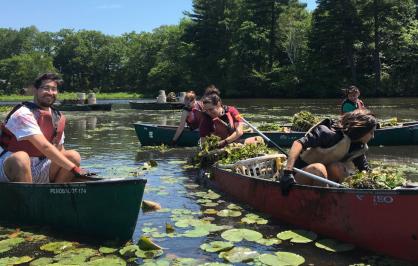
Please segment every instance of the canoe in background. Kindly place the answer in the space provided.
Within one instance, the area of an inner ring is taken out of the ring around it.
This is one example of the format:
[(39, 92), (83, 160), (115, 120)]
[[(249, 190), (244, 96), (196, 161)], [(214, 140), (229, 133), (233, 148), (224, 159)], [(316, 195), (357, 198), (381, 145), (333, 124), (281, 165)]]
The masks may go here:
[[(411, 123), (406, 123), (402, 126), (392, 127), (387, 127), (376, 130), (374, 139), (367, 144), (371, 146), (377, 146), (381, 145), (385, 146), (408, 145), (418, 145), (418, 122), (409, 122)], [(163, 144), (170, 145), (177, 127), (173, 126), (166, 126), (138, 123), (134, 123), (137, 136), (143, 146), (159, 145)], [(263, 133), (280, 146), (286, 147), (290, 147), (294, 141), (304, 136), (305, 132), (283, 132), (267, 131)], [(176, 143), (179, 146), (194, 146), (198, 145), (199, 135), (198, 131), (191, 131), (186, 128)], [(257, 136), (257, 133), (244, 133), (243, 138)]]
[(14, 224), (48, 226), (61, 232), (92, 236), (96, 238), (123, 241), (131, 238), (136, 225), (146, 183), (146, 179), (133, 178), (119, 179), (102, 179), (89, 181), (60, 184), (53, 183), (49, 184), (9, 183), (0, 183), (0, 221)]
[(278, 182), (271, 180), (244, 176), (219, 168), (213, 167), (209, 169), (210, 175), (200, 175), (198, 179), (202, 183), (220, 190), (232, 197), (238, 201), (249, 205), (259, 211), (269, 215), (276, 219), (320, 234), (329, 237), (380, 253), (406, 260), (418, 262), (418, 212), (415, 211), (418, 200), (418, 189), (378, 190), (366, 190), (343, 188), (330, 188), (299, 185), (294, 185), (291, 189), (288, 196), (283, 196)]
[(174, 102), (158, 103), (155, 101), (146, 102), (142, 101), (129, 101), (130, 108), (134, 109), (145, 110), (169, 110), (182, 109), (184, 105), (183, 103), (179, 102)]
[(56, 108), (61, 111), (111, 111), (112, 104), (108, 103), (109, 104), (60, 104), (54, 105), (55, 107)]

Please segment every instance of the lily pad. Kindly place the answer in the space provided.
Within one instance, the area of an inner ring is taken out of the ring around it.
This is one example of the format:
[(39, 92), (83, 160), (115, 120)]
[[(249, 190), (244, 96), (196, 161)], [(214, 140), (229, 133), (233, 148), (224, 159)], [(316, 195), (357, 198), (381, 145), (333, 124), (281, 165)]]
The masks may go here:
[(33, 260), (33, 258), (28, 256), (25, 256), (21, 257), (10, 257), (0, 258), (0, 265), (7, 265), (7, 266), (23, 264), (23, 263), (27, 263)]
[(313, 241), (317, 238), (317, 234), (313, 232), (309, 231), (301, 230), (287, 230), (289, 231), (284, 231), (277, 234), (277, 237), (282, 240), (290, 240), (290, 242), (295, 243), (308, 243)]
[(22, 238), (11, 238), (9, 239), (1, 240), (0, 243), (0, 253), (3, 253), (8, 251), (19, 245), (21, 243), (26, 241)]
[(203, 211), (204, 214), (213, 215), (217, 214), (219, 212), (215, 209), (205, 209), (207, 210)]
[(202, 206), (207, 207), (215, 207), (219, 205), (219, 203), (213, 202), (209, 202), (202, 204)]
[(71, 249), (75, 248), (76, 244), (72, 242), (62, 241), (58, 242), (52, 242), (41, 246), (40, 249), (44, 251), (53, 252), (54, 254), (58, 254)]
[(248, 248), (242, 247), (235, 247), (231, 249), (232, 250), (222, 252), (219, 254), (219, 258), (222, 258), (231, 263), (235, 263), (246, 262), (250, 261), (259, 256), (259, 253)]
[(195, 228), (195, 229), (184, 232), (183, 236), (188, 237), (192, 237), (190, 238), (197, 237), (201, 237), (206, 236), (210, 234), (210, 232), (204, 229), (200, 228)]
[(134, 257), (136, 252), (140, 250), (138, 246), (136, 245), (128, 245), (119, 250), (120, 255), (127, 258)]
[(152, 259), (157, 258), (163, 255), (164, 254), (163, 250), (143, 250), (139, 249), (139, 250), (135, 252), (135, 255), (140, 258), (148, 259)]
[(212, 241), (214, 242), (205, 243), (200, 246), (201, 249), (208, 252), (215, 252), (224, 251), (233, 248), (234, 246), (231, 242), (219, 241)]
[(277, 244), (280, 244), (282, 241), (280, 239), (274, 238), (267, 239), (261, 238), (263, 239), (260, 239), (256, 241), (255, 242), (262, 245), (269, 246)]
[(171, 262), (170, 266), (191, 266), (200, 265), (199, 261), (193, 258), (176, 258)]
[(97, 254), (97, 251), (89, 248), (80, 248), (78, 249), (71, 249), (63, 252), (55, 256), (54, 259), (55, 260), (60, 264), (82, 264), (88, 260), (90, 258)]
[(289, 252), (275, 252), (275, 253), (278, 258), (279, 263), (280, 261), (280, 265), (288, 265), (297, 266), (303, 264), (305, 261), (305, 259), (301, 256), (297, 254)]
[(255, 214), (248, 214), (243, 218), (242, 217), (241, 222), (248, 224), (267, 224), (268, 222), (269, 221)]
[(236, 210), (225, 209), (220, 211), (216, 214), (219, 216), (224, 217), (238, 217), (242, 215), (242, 213), (241, 212)]
[(100, 257), (93, 259), (88, 262), (87, 262), (83, 265), (90, 266), (125, 266), (126, 264), (126, 262), (122, 259), (114, 255), (109, 255), (111, 256)]
[(162, 249), (162, 248), (153, 242), (148, 238), (144, 236), (142, 236), (138, 241), (137, 245), (138, 245), (140, 249), (145, 251), (152, 250), (158, 250)]
[(52, 264), (54, 260), (51, 258), (41, 257), (43, 258), (39, 258), (35, 260), (31, 261), (29, 265), (32, 266), (43, 266)]
[(337, 241), (332, 239), (321, 239), (315, 243), (315, 246), (319, 248), (324, 249), (331, 252), (342, 252), (351, 250), (355, 248), (355, 246), (351, 244), (343, 243)]
[(183, 186), (190, 189), (194, 189), (199, 187), (199, 185), (197, 184), (186, 184)]
[(166, 259), (160, 259), (156, 260), (150, 259), (144, 259), (142, 264), (140, 265), (147, 266), (170, 266), (170, 260)]
[(263, 236), (262, 234), (256, 231), (247, 229), (231, 229), (222, 233), (220, 236), (226, 240), (233, 242), (239, 242), (243, 240), (252, 241), (256, 241), (264, 237)]
[(242, 210), (242, 207), (239, 206), (235, 204), (232, 203), (228, 205), (227, 208), (227, 209), (236, 210)]
[(99, 248), (99, 252), (103, 254), (110, 254), (115, 252), (119, 249), (108, 247), (103, 246)]

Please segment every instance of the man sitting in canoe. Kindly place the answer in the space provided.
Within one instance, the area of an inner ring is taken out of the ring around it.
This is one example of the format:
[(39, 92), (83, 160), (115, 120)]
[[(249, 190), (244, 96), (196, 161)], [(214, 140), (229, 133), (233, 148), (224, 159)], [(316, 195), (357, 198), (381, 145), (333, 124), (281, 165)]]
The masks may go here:
[(365, 109), (365, 107), (363, 101), (359, 99), (360, 93), (360, 91), (356, 86), (352, 85), (346, 89), (342, 90), (346, 98), (345, 99), (342, 103), (341, 106), (341, 114), (348, 113), (346, 112), (351, 112), (357, 109)]
[(294, 177), (293, 167), (299, 168), (305, 171), (331, 180), (337, 182), (341, 182), (352, 173), (354, 166), (361, 171), (366, 170), (370, 170), (365, 154), (367, 150), (367, 144), (374, 136), (374, 132), (377, 124), (375, 116), (369, 111), (365, 109), (360, 109), (344, 114), (337, 123), (333, 125), (328, 118), (308, 131), (306, 135), (298, 140), (294, 141), (289, 153), (287, 164), (282, 179), (285, 191), (295, 182), (308, 185), (321, 185), (298, 173)]
[(45, 73), (37, 78), (34, 83), (34, 102), (25, 102), (16, 106), (8, 115), (5, 121), (1, 126), (0, 145), (0, 182), (24, 182), (31, 183), (68, 182), (72, 180), (74, 176), (80, 176), (84, 171), (79, 168), (80, 162), (80, 157), (79, 153), (73, 150), (65, 150), (63, 145), (64, 141), (64, 137), (65, 117), (57, 110), (52, 107), (57, 97), (58, 91), (58, 87), (63, 82), (56, 74), (50, 73)]
[(184, 100), (184, 105), (182, 113), (180, 120), (180, 123), (172, 140), (172, 145), (175, 145), (177, 141), (184, 129), (186, 124), (191, 129), (189, 130), (194, 130), (199, 128), (201, 114), (203, 106), (202, 102), (196, 100), (196, 95), (194, 91), (190, 91), (185, 94)]
[(201, 141), (202, 143), (205, 137), (213, 134), (221, 138), (221, 140), (218, 144), (218, 148), (222, 148), (229, 144), (234, 142), (251, 143), (262, 142), (261, 137), (253, 137), (242, 140), (239, 139), (243, 134), (243, 122), (238, 111), (235, 107), (223, 105), (218, 94), (214, 93), (204, 97), (202, 101), (203, 105), (204, 115), (202, 115), (202, 120), (199, 126), (199, 130)]

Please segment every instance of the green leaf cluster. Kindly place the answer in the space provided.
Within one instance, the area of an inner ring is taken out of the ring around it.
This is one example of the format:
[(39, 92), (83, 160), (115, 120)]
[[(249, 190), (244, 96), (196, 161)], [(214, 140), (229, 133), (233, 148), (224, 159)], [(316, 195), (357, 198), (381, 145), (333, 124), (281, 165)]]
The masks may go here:
[(343, 183), (343, 185), (353, 188), (360, 189), (393, 189), (403, 185), (407, 182), (405, 176), (403, 172), (391, 167), (385, 166), (381, 166), (375, 168), (370, 172), (363, 171), (359, 172), (354, 175), (347, 178)]

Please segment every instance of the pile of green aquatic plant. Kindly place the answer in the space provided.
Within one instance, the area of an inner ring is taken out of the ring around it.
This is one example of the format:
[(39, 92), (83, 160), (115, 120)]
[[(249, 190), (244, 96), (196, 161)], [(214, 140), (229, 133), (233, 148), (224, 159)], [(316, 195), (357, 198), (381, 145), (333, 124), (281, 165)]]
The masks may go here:
[(320, 118), (315, 116), (311, 113), (307, 111), (302, 111), (295, 114), (294, 115), (292, 121), (292, 130), (297, 131), (305, 131), (309, 130), (309, 129), (320, 121)]
[(347, 178), (343, 183), (346, 187), (361, 189), (393, 189), (397, 187), (405, 185), (406, 181), (404, 173), (400, 171), (393, 167), (387, 166), (378, 166), (370, 172), (363, 171), (356, 174)]
[(263, 144), (257, 144), (251, 143), (253, 144), (249, 144), (241, 145), (238, 149), (235, 145), (231, 145), (226, 147), (225, 146), (226, 156), (222, 158), (219, 162), (222, 164), (233, 164), (238, 161), (252, 158), (272, 153), (275, 151), (267, 147), (267, 145)]
[(379, 123), (380, 128), (389, 127), (397, 126), (398, 125), (398, 121), (397, 117), (392, 117), (392, 118), (381, 121)]
[(218, 148), (218, 144), (221, 140), (221, 138), (215, 135), (211, 135), (207, 137), (206, 137), (202, 143), (201, 144), (201, 152), (207, 153), (208, 152), (214, 150)]
[(262, 124), (258, 126), (258, 130), (263, 131), (273, 131), (284, 132), (286, 128), (278, 124), (270, 123), (262, 123)]

